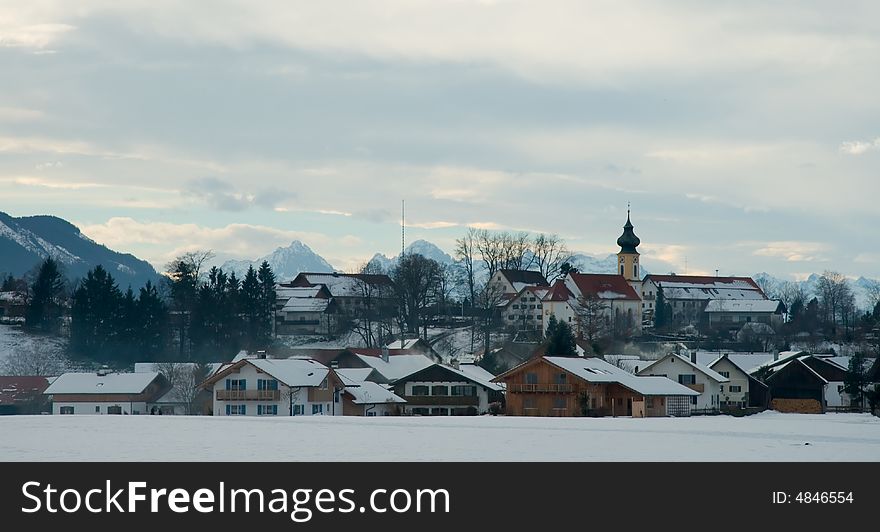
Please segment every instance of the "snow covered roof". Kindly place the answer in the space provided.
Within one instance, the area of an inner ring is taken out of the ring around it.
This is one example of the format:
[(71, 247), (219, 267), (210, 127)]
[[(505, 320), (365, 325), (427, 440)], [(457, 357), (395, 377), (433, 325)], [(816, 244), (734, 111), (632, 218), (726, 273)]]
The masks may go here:
[(601, 299), (610, 300), (634, 300), (639, 301), (640, 297), (622, 275), (570, 273), (565, 279), (565, 283), (570, 292), (577, 297), (595, 296)]
[(375, 404), (398, 403), (405, 403), (405, 400), (379, 384), (373, 382), (365, 381), (357, 384), (345, 387), (345, 392), (351, 395), (355, 404)]
[(710, 300), (705, 309), (705, 312), (712, 313), (774, 313), (781, 310), (781, 301), (772, 300), (756, 299), (729, 300), (721, 299)]
[(650, 282), (663, 287), (665, 298), (670, 299), (676, 299), (713, 300), (717, 299), (730, 300), (766, 300), (766, 296), (753, 279), (745, 277), (679, 276), (675, 275), (649, 275), (644, 278), (645, 283)]
[(544, 276), (540, 272), (531, 270), (502, 269), (497, 272), (506, 279), (514, 288), (518, 292), (527, 286), (549, 286), (549, 284)]
[(276, 298), (280, 300), (292, 298), (313, 298), (318, 296), (322, 290), (322, 286), (300, 287), (287, 287), (279, 285), (276, 288)]
[(324, 285), (333, 297), (362, 297), (364, 284), (376, 287), (393, 287), (393, 282), (389, 276), (382, 274), (354, 274), (332, 273), (303, 273), (299, 274), (293, 282), (293, 286), (307, 286)]
[(380, 357), (360, 354), (355, 351), (355, 355), (361, 360), (375, 370), (389, 381), (395, 381), (435, 364), (431, 359), (421, 354), (415, 355), (398, 355), (390, 356), (387, 363)]
[(496, 377), (494, 375), (479, 365), (473, 364), (460, 364), (457, 371), (476, 382), (491, 390), (498, 391), (504, 390), (502, 386), (498, 383), (491, 382)]
[(700, 394), (689, 388), (664, 377), (648, 377), (636, 376), (599, 358), (561, 357), (543, 357), (549, 362), (589, 382), (600, 383), (618, 383), (642, 395), (657, 396), (693, 396)]
[(346, 383), (358, 383), (366, 381), (375, 369), (371, 368), (343, 368), (334, 370)]
[(310, 387), (319, 386), (327, 376), (330, 369), (320, 363), (310, 359), (296, 358), (280, 359), (258, 358), (250, 358), (246, 361), (289, 387)]
[(682, 356), (673, 353), (652, 362), (647, 366), (639, 371), (639, 375), (647, 371), (655, 365), (670, 357), (674, 357), (678, 360), (681, 361), (719, 383), (724, 383), (729, 382), (729, 379), (721, 375), (707, 366), (697, 363), (692, 362), (689, 358)]
[(65, 373), (60, 376), (45, 390), (45, 394), (75, 394), (79, 395), (94, 394), (139, 394), (144, 392), (154, 380), (161, 375), (157, 372), (144, 372), (140, 373), (110, 373), (102, 376), (96, 373)]
[[(139, 363), (135, 363), (134, 368), (135, 373), (142, 373), (157, 372), (161, 373), (162, 363), (146, 362), (141, 362)], [(208, 375), (211, 375), (217, 372), (223, 365), (223, 363), (210, 363), (206, 364), (208, 371)], [(197, 364), (190, 362), (181, 362), (179, 363), (172, 363), (181, 368), (190, 369), (196, 368)]]
[(288, 313), (299, 312), (322, 312), (326, 311), (330, 304), (330, 300), (325, 298), (317, 298), (291, 297), (287, 302), (282, 309), (282, 312)]
[(392, 349), (411, 349), (415, 347), (420, 342), (420, 338), (413, 338), (407, 339), (395, 340), (386, 345), (387, 348)]
[(749, 373), (753, 368), (773, 361), (774, 355), (771, 353), (764, 353), (760, 352), (752, 353), (721, 352), (717, 351), (697, 351), (697, 363), (712, 368), (725, 354), (729, 361), (743, 371)]
[(524, 286), (518, 290), (515, 295), (508, 295), (502, 299), (498, 306), (506, 306), (512, 303), (518, 303), (520, 297), (529, 294), (533, 295), (538, 302), (543, 301), (544, 297), (550, 292), (550, 288), (545, 286), (532, 286)]

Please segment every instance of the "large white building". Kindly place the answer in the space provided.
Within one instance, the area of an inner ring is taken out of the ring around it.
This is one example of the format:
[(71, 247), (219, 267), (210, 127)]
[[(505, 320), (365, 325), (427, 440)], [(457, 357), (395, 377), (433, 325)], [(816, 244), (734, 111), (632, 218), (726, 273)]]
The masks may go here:
[(98, 415), (112, 414), (123, 415), (149, 414), (151, 405), (169, 389), (166, 379), (159, 372), (125, 373), (114, 373), (107, 370), (102, 370), (92, 373), (66, 373), (56, 378), (44, 392), (52, 402), (52, 414), (77, 415), (83, 414)]
[(674, 354), (670, 354), (649, 364), (636, 373), (640, 376), (659, 376), (666, 377), (698, 392), (700, 395), (691, 398), (692, 410), (700, 410), (704, 411), (719, 410), (721, 406), (722, 387), (731, 381), (712, 369), (697, 363), (694, 355), (692, 359)]

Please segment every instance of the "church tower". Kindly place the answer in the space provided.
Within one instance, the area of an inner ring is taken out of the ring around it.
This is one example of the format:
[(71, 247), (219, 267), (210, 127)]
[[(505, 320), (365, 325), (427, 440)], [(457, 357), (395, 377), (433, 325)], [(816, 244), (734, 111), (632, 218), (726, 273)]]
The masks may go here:
[[(633, 286), (641, 281), (641, 275), (639, 263), (639, 254), (636, 247), (640, 244), (640, 240), (634, 233), (634, 227), (630, 220), (630, 211), (628, 207), (627, 214), (627, 220), (625, 225), (623, 234), (618, 238), (617, 243), (621, 248), (618, 254), (618, 274), (622, 275)], [(638, 289), (636, 293), (641, 293)]]

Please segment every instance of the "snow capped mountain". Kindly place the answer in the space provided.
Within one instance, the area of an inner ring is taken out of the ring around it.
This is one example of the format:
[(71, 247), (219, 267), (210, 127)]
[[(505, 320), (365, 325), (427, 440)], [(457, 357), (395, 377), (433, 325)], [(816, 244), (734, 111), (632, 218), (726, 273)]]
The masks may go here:
[[(427, 258), (434, 260), (443, 265), (451, 265), (457, 263), (452, 257), (433, 243), (423, 240), (417, 240), (405, 248), (405, 254), (419, 254)], [(389, 258), (382, 253), (377, 253), (369, 260), (369, 266), (377, 268), (387, 273), (396, 263), (399, 256)]]
[(290, 281), (302, 272), (328, 273), (336, 270), (326, 260), (300, 241), (294, 240), (288, 247), (280, 247), (270, 254), (252, 261), (244, 260), (233, 260), (225, 262), (222, 266), (223, 271), (234, 272), (239, 278), (243, 277), (250, 265), (257, 269), (263, 261), (268, 262), (279, 281)]
[(148, 280), (155, 282), (159, 278), (151, 265), (129, 254), (118, 253), (96, 243), (81, 233), (77, 227), (62, 219), (51, 216), (12, 217), (0, 211), (0, 272), (20, 276), (30, 271), (46, 258), (51, 257), (61, 264), (67, 276), (72, 279), (82, 277), (91, 269), (100, 264), (113, 275), (120, 287), (124, 289), (130, 285), (134, 288), (139, 288)]
[[(813, 273), (803, 281), (788, 281), (764, 272), (753, 275), (753, 278), (765, 291), (770, 297), (778, 297), (780, 289), (787, 283), (790, 282), (803, 288), (808, 297), (816, 297), (818, 294), (818, 286), (821, 274)], [(880, 281), (863, 277), (855, 279), (848, 279), (848, 284), (855, 298), (856, 306), (862, 309), (869, 309), (872, 300), (871, 295), (873, 289), (880, 284)]]

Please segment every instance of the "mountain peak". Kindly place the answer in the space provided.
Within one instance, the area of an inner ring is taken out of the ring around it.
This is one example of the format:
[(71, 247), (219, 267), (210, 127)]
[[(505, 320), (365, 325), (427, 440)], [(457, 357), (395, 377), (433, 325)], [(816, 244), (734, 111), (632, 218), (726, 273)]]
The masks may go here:
[(290, 281), (302, 272), (330, 273), (336, 270), (329, 263), (300, 240), (293, 240), (288, 247), (278, 247), (274, 252), (252, 261), (248, 260), (230, 260), (222, 265), (222, 270), (234, 272), (238, 275), (244, 275), (250, 265), (256, 268), (263, 262), (268, 262), (279, 281)]

